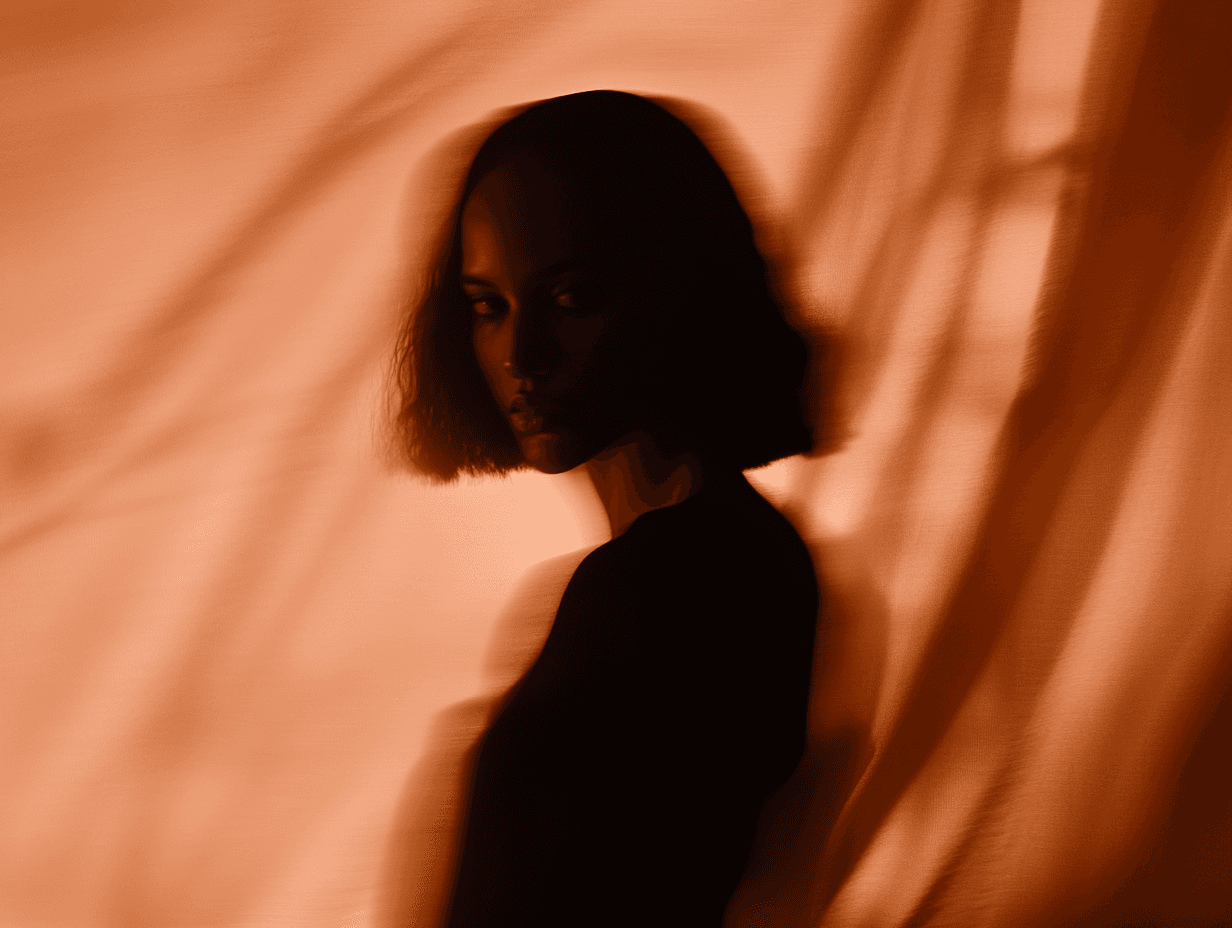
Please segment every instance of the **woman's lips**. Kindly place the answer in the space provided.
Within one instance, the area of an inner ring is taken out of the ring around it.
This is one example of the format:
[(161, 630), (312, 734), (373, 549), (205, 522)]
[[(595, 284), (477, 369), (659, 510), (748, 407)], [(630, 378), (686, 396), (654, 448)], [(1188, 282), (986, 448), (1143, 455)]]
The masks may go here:
[(544, 425), (544, 415), (541, 409), (531, 404), (525, 395), (519, 394), (512, 401), (509, 408), (511, 422), (515, 430), (524, 434), (531, 434), (541, 431)]

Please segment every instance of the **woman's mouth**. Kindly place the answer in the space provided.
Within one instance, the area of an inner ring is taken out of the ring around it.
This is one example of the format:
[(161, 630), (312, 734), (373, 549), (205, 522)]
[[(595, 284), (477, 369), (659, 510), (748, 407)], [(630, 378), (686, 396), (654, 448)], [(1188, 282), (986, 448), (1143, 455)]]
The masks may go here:
[(544, 416), (536, 407), (531, 405), (524, 394), (518, 394), (511, 403), (509, 409), (511, 423), (516, 431), (523, 434), (531, 434), (542, 430), (544, 423)]

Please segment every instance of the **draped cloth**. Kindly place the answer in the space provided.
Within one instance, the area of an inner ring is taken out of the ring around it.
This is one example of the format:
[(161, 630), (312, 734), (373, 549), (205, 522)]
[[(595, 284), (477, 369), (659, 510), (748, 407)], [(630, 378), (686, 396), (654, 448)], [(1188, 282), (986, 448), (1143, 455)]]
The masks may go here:
[[(1232, 920), (1232, 76), (1232, 7), (1220, 0), (929, 0), (601, 3), (188, 2), (22, 0), (0, 10), (0, 701), (0, 924), (95, 926), (434, 925), (450, 877), (472, 746), (501, 693), (534, 656), (573, 563), (607, 537), (595, 499), (575, 475), (424, 485), (393, 468), (382, 451), (383, 387), (390, 349), (468, 156), (503, 107), (600, 86), (670, 98), (707, 116), (707, 139), (743, 197), (797, 324), (819, 350), (809, 400), (826, 439), (816, 453), (749, 473), (809, 543), (823, 589), (806, 761), (765, 810), (750, 865), (726, 915), (729, 926), (1214, 925)], [(740, 371), (714, 370), (716, 401), (739, 384)]]

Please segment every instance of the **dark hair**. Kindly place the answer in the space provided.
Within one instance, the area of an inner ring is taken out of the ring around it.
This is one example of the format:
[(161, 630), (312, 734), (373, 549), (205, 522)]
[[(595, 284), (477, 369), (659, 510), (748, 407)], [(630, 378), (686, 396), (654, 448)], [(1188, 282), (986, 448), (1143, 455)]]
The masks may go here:
[(631, 379), (656, 416), (650, 433), (741, 470), (812, 449), (812, 436), (800, 406), (808, 353), (803, 339), (785, 322), (749, 219), (726, 175), (697, 135), (681, 120), (650, 99), (615, 91), (593, 91), (550, 99), (530, 106), (492, 132), (474, 157), (440, 245), (423, 299), (403, 324), (395, 356), (396, 401), (395, 432), (401, 452), (416, 470), (445, 481), (460, 473), (502, 473), (524, 464), (522, 454), (480, 371), (472, 346), (472, 311), (461, 289), (461, 207), (481, 179), (516, 152), (532, 152), (558, 175), (582, 215), (602, 220), (580, 223), (593, 232), (587, 244), (611, 281), (620, 280), (653, 324), (654, 342), (645, 346), (644, 366)]

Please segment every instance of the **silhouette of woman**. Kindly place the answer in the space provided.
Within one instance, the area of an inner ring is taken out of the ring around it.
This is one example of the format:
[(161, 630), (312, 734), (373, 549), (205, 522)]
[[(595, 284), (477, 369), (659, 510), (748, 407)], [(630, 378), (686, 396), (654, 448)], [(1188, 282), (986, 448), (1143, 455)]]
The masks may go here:
[(785, 322), (744, 209), (715, 159), (686, 123), (646, 98), (608, 90), (549, 99), (522, 111), (490, 135), (471, 165), (425, 297), (404, 328), (397, 356), (400, 391), (398, 434), (414, 467), (442, 481), (468, 473), (500, 473), (526, 465), (549, 474), (584, 466), (605, 507), (614, 537), (584, 558), (568, 584), (541, 654), (507, 698), (480, 748), (449, 921), (452, 928), (578, 925), (718, 925), (744, 868), (762, 803), (789, 775), (802, 756), (818, 594), (810, 554), (790, 524), (746, 482), (741, 471), (810, 449), (812, 440), (799, 400), (807, 359), (805, 343)]

